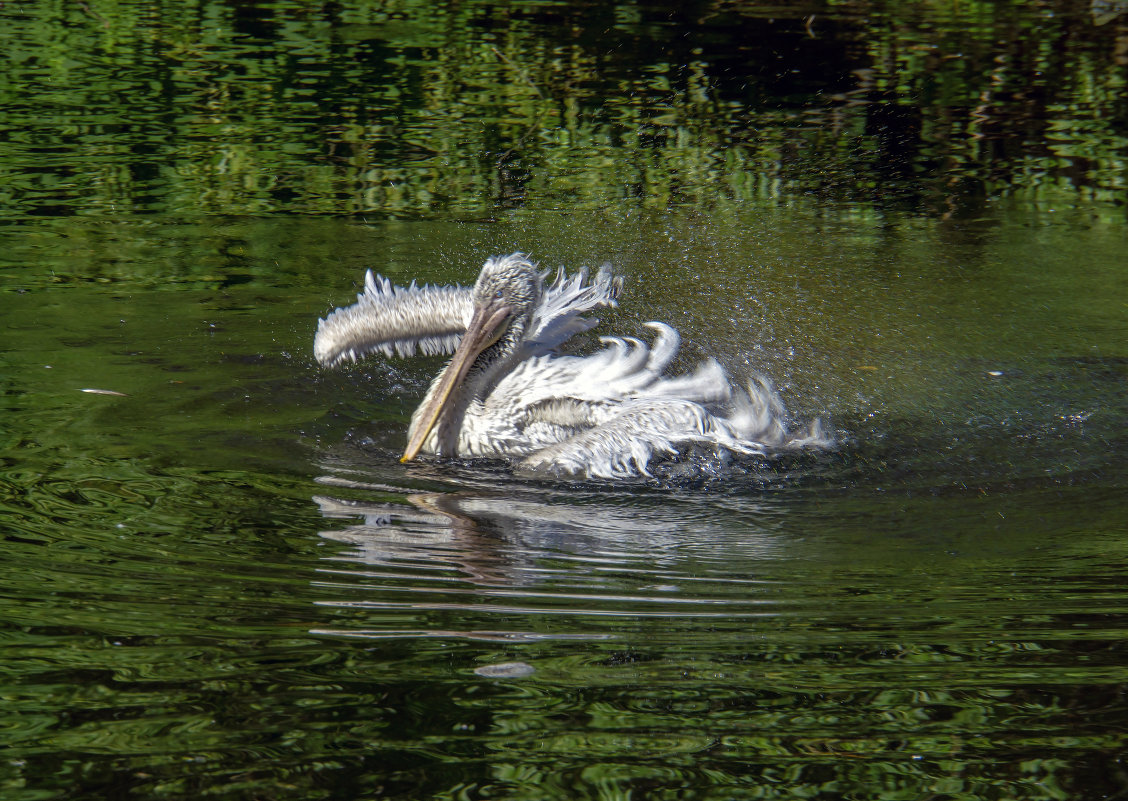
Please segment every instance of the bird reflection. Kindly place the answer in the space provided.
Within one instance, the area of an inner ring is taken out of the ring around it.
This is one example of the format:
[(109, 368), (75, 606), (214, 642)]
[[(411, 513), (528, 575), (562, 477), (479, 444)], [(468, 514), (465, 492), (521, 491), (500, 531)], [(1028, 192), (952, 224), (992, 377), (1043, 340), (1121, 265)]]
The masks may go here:
[(336, 557), (373, 566), (395, 563), (402, 567), (405, 563), (421, 565), (429, 569), (452, 566), (473, 582), (486, 585), (509, 584), (513, 577), (497, 539), (489, 536), (475, 519), (459, 510), (457, 496), (438, 493), (415, 493), (404, 496), (409, 505), (348, 500), (324, 496), (313, 497), (324, 517), (342, 519), (361, 518), (362, 522), (339, 529), (319, 532), (323, 538), (352, 545), (355, 549), (352, 554)]
[[(604, 558), (616, 564), (640, 562), (652, 570), (677, 561), (682, 550), (723, 547), (734, 529), (713, 507), (672, 505), (668, 497), (655, 496), (653, 504), (634, 495), (587, 498), (529, 494), (519, 497), (505, 487), (458, 490), (451, 492), (413, 492), (393, 485), (356, 481), (338, 474), (319, 477), (319, 484), (344, 490), (396, 495), (402, 502), (357, 500), (325, 494), (313, 497), (324, 517), (354, 523), (318, 532), (324, 539), (351, 545), (353, 550), (334, 555), (334, 561), (358, 563), (367, 567), (418, 570), (431, 577), (453, 569), (470, 583), (485, 585), (520, 585), (544, 578), (543, 557), (575, 557), (596, 565)], [(772, 533), (781, 511), (768, 502), (744, 499), (740, 503), (745, 520), (759, 517), (760, 523), (750, 523), (757, 535), (739, 542), (742, 553), (775, 551)]]
[[(326, 522), (319, 534), (323, 541), (339, 546), (323, 558), (314, 584), (325, 597), (318, 604), (336, 611), (313, 633), (367, 639), (426, 638), (519, 642), (550, 639), (589, 640), (621, 637), (621, 627), (613, 618), (634, 620), (640, 616), (727, 617), (733, 605), (746, 606), (727, 592), (736, 584), (762, 585), (758, 577), (726, 578), (720, 587), (701, 580), (702, 571), (744, 560), (775, 559), (788, 544), (778, 533), (787, 520), (786, 505), (759, 494), (672, 497), (668, 492), (609, 491), (605, 485), (590, 488), (539, 486), (468, 471), (449, 492), (438, 486), (448, 480), (436, 473), (425, 479), (432, 486), (411, 488), (368, 480), (373, 470), (335, 454), (322, 463), (328, 472), (315, 480), (326, 490), (313, 498)], [(545, 618), (561, 620), (561, 625), (544, 626)]]

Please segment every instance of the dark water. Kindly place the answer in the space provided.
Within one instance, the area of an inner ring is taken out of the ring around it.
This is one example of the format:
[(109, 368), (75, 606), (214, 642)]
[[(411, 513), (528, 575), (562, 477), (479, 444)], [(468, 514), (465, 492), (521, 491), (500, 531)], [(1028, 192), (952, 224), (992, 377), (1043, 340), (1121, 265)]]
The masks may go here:
[[(1128, 183), (1128, 16), (1118, 3), (958, 4), (485, 4), (97, 3), (0, 5), (7, 66), (0, 76), (0, 798), (790, 799), (1109, 799), (1128, 796), (1125, 723), (1128, 718)], [(627, 280), (622, 305), (597, 332), (635, 335), (647, 319), (671, 321), (684, 334), (685, 366), (713, 354), (734, 372), (770, 374), (797, 419), (820, 415), (839, 435), (834, 452), (696, 478), (668, 476), (639, 484), (525, 482), (497, 463), (399, 464), (408, 418), (440, 361), (373, 359), (337, 373), (319, 370), (310, 353), (317, 317), (349, 300), (367, 266), (403, 280), (471, 281), (484, 257), (520, 248), (552, 266), (611, 263)]]

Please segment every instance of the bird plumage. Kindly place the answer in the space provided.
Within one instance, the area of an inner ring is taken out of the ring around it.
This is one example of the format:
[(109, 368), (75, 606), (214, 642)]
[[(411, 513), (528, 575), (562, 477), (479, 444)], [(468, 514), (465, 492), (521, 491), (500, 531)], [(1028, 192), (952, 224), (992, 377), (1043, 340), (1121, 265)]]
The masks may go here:
[(520, 472), (565, 477), (624, 478), (649, 474), (648, 466), (654, 459), (669, 458), (694, 445), (748, 456), (828, 444), (816, 421), (799, 437), (788, 434), (779, 397), (766, 380), (756, 379), (745, 388), (736, 387), (719, 363), (709, 358), (689, 375), (667, 376), (665, 372), (681, 344), (677, 331), (662, 322), (647, 323), (655, 333), (652, 345), (635, 338), (602, 337), (603, 348), (587, 356), (561, 355), (557, 347), (598, 322), (583, 315), (599, 308), (615, 306), (622, 283), (603, 267), (591, 282), (585, 269), (569, 277), (561, 270), (550, 285), (523, 253), (487, 260), (474, 287), (398, 287), (370, 273), (356, 304), (337, 310), (319, 323), (314, 350), (318, 361), (327, 367), (374, 352), (407, 356), (416, 352), (456, 354), (435, 380), (412, 419), (404, 462), (421, 452), (446, 457), (490, 457), (510, 459)]

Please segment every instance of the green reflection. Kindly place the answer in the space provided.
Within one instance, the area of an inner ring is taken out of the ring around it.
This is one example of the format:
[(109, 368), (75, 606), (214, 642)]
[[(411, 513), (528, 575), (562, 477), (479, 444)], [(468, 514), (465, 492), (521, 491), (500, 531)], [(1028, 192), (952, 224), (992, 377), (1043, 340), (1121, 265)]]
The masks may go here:
[[(1112, 3), (755, 4), (533, 3), (55, 2), (0, 6), (5, 65), (0, 76), (0, 796), (7, 798), (513, 798), (1113, 798), (1124, 794), (1126, 380), (1124, 13)], [(651, 317), (678, 325), (690, 360), (714, 354), (732, 369), (770, 373), (797, 416), (828, 415), (843, 435), (838, 452), (773, 471), (744, 465), (713, 485), (528, 485), (496, 465), (399, 465), (407, 416), (438, 364), (372, 360), (341, 374), (316, 370), (309, 350), (317, 317), (349, 299), (367, 266), (404, 281), (468, 282), (486, 255), (528, 248), (547, 266), (611, 263), (628, 279), (623, 303), (599, 332), (633, 334)], [(518, 678), (487, 678), (474, 669), (518, 660), (534, 670)]]
[(614, 203), (711, 209), (731, 203), (774, 204), (802, 194), (884, 210), (909, 209), (944, 215), (972, 212), (986, 199), (1015, 194), (1065, 204), (1079, 197), (1124, 203), (1127, 146), (1122, 103), (1128, 72), (1119, 25), (1101, 25), (1081, 9), (1033, 8), (1021, 3), (901, 4), (837, 2), (809, 12), (741, 3), (704, 4), (673, 14), (642, 4), (543, 3), (500, 12), (490, 3), (337, 4), (323, 9), (288, 2), (179, 4), (93, 1), (87, 4), (41, 3), (4, 9), (10, 68), (0, 80), (0, 101), (12, 130), (0, 149), (4, 216), (281, 213), (395, 216), (494, 213), (499, 207), (598, 208)]

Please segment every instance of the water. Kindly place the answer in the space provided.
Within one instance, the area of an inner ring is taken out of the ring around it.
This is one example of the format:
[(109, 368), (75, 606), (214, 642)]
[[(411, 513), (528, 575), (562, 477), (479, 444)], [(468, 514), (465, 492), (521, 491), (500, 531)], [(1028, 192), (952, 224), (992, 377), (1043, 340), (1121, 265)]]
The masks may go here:
[[(685, 16), (656, 6), (418, 6), (310, 10), (291, 4), (90, 5), (3, 8), (15, 81), (4, 84), (0, 250), (0, 639), (0, 795), (5, 799), (203, 798), (1114, 798), (1125, 794), (1128, 424), (1128, 295), (1123, 157), (1123, 18), (1079, 6), (966, 6), (922, 14), (852, 4), (793, 12), (740, 6)], [(471, 281), (484, 257), (523, 248), (549, 266), (612, 263), (627, 281), (620, 310), (604, 313), (597, 333), (639, 334), (646, 319), (668, 320), (684, 334), (683, 367), (712, 354), (733, 371), (770, 374), (797, 420), (821, 415), (840, 442), (830, 454), (628, 484), (525, 482), (497, 462), (399, 464), (408, 418), (441, 360), (370, 360), (336, 372), (317, 368), (310, 350), (318, 316), (350, 300), (368, 266), (399, 280)]]

